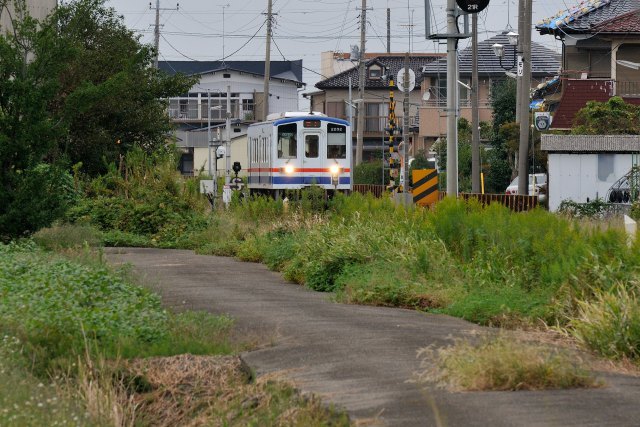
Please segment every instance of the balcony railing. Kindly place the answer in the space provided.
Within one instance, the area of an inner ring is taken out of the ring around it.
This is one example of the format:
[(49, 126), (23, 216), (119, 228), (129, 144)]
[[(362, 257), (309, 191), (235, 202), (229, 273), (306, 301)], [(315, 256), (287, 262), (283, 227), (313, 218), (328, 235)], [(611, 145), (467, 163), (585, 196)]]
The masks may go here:
[[(180, 120), (207, 121), (208, 117), (207, 110), (208, 104), (206, 101), (198, 103), (198, 99), (190, 98), (170, 98), (168, 112), (171, 119)], [(226, 100), (220, 102), (216, 99), (216, 103), (212, 102), (211, 121), (221, 121), (226, 119)], [(238, 99), (231, 99), (231, 118), (244, 120), (250, 112), (253, 117), (253, 112), (249, 110), (245, 110), (241, 108), (240, 103)]]
[(634, 81), (615, 81), (615, 94), (619, 96), (626, 97), (640, 97), (640, 82)]

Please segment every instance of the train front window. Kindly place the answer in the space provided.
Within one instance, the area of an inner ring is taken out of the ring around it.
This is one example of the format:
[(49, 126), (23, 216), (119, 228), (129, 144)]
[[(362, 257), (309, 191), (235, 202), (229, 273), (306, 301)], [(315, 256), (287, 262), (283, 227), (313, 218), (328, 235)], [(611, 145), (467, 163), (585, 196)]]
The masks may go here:
[(319, 135), (305, 135), (305, 156), (308, 158), (319, 158)]
[(346, 126), (329, 123), (327, 126), (327, 158), (332, 159), (345, 159), (347, 152), (347, 141)]
[(278, 126), (278, 137), (277, 141), (278, 159), (293, 159), (297, 158), (297, 124), (294, 123)]

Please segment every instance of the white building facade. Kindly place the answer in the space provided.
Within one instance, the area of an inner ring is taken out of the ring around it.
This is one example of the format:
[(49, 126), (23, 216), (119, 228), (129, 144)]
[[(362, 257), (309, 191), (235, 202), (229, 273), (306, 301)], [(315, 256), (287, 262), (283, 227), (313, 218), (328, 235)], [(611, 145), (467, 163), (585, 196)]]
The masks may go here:
[(640, 156), (640, 136), (636, 135), (542, 135), (542, 150), (548, 152), (548, 188), (549, 210), (555, 212), (564, 200), (569, 200), (579, 203), (585, 203), (598, 199), (609, 202), (610, 191), (618, 181), (631, 171), (634, 166), (638, 166), (638, 160)]

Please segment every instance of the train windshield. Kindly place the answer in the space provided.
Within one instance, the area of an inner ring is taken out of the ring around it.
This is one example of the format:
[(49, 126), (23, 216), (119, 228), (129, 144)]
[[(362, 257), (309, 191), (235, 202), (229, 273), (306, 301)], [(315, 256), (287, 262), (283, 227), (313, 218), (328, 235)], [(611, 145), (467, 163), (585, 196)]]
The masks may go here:
[(347, 152), (347, 143), (346, 126), (328, 123), (327, 128), (327, 158), (334, 159), (345, 159)]
[(297, 124), (294, 123), (278, 126), (278, 138), (277, 142), (278, 158), (281, 159), (293, 159), (297, 158)]

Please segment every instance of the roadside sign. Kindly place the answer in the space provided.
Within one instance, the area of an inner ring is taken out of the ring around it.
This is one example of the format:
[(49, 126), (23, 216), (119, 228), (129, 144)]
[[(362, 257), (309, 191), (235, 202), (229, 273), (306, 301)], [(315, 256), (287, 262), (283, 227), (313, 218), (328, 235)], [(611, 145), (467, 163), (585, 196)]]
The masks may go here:
[(518, 77), (522, 77), (524, 74), (524, 64), (523, 57), (522, 55), (518, 55), (517, 64), (517, 75)]
[(423, 169), (421, 170), (413, 170), (413, 188), (412, 190), (414, 203), (423, 206), (430, 206), (436, 203), (438, 200), (439, 195), (438, 190), (438, 172), (434, 169)]
[(203, 194), (213, 194), (214, 186), (213, 180), (201, 180), (200, 183), (200, 193)]
[[(398, 71), (396, 80), (397, 82), (397, 86), (400, 91), (404, 92), (404, 84), (405, 72), (405, 68), (403, 68)], [(408, 91), (411, 92), (415, 87), (415, 80), (416, 82), (415, 72), (411, 69), (409, 69), (409, 78)]]
[(465, 12), (470, 13), (478, 13), (485, 9), (489, 5), (489, 0), (456, 0), (457, 5)]
[(534, 124), (537, 130), (540, 131), (545, 131), (549, 129), (551, 122), (550, 112), (536, 112), (534, 116)]

